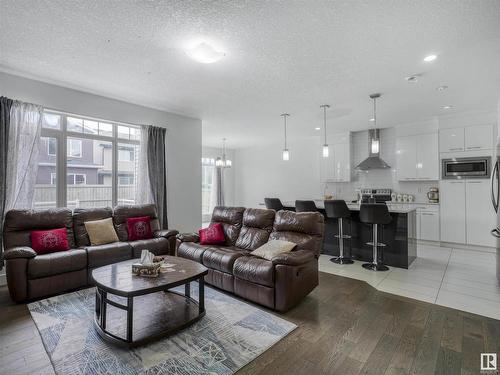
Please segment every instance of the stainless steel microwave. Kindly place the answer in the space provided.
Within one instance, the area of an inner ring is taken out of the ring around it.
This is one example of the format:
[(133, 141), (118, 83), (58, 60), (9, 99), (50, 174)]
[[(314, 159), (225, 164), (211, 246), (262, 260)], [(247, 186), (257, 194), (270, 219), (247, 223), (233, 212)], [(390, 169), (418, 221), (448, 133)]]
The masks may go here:
[(473, 178), (489, 178), (491, 171), (491, 157), (487, 156), (488, 157), (476, 157), (458, 158), (442, 159), (442, 179), (450, 179)]

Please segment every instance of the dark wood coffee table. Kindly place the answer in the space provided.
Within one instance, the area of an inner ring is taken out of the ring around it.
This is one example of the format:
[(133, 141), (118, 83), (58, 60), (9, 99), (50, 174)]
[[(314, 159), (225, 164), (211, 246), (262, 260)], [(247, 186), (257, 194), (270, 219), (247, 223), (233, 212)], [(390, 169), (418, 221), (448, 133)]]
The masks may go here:
[[(142, 345), (157, 339), (174, 333), (192, 324), (200, 319), (205, 315), (204, 297), (204, 277), (208, 272), (207, 268), (196, 262), (178, 257), (166, 256), (164, 262), (175, 264), (174, 271), (162, 273), (157, 277), (153, 278), (132, 275), (132, 264), (139, 262), (138, 258), (94, 269), (91, 274), (96, 286), (95, 316), (94, 325), (96, 330), (102, 338), (117, 344), (130, 347)], [(190, 286), (191, 281), (198, 281), (199, 289), (199, 297), (197, 301), (191, 297)], [(185, 285), (184, 294), (169, 290), (180, 285)]]

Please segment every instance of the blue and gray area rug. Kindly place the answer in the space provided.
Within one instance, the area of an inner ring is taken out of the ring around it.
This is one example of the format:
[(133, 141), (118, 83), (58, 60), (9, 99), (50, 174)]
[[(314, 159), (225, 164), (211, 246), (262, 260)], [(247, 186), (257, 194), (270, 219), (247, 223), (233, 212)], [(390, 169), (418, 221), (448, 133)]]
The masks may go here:
[(130, 350), (118, 348), (102, 340), (94, 330), (93, 323), (95, 296), (94, 287), (76, 292), (50, 298), (29, 304), (28, 308), (41, 335), (42, 340), (57, 374), (192, 374), (196, 375), (206, 374), (221, 375), (232, 374), (275, 344), (296, 328), (294, 324), (210, 288), (205, 289), (206, 316), (196, 323), (175, 335), (160, 340), (148, 345)]

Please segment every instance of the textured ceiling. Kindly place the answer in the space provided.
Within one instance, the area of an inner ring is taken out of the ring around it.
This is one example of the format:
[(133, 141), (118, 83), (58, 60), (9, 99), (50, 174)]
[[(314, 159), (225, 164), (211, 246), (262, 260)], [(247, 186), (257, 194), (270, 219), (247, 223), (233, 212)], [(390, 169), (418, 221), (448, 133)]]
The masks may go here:
[[(384, 127), (429, 118), (443, 113), (441, 105), (452, 104), (454, 111), (496, 108), (500, 94), (500, 0), (454, 1), (356, 0), (334, 1), (104, 1), (46, 1), (0, 0), (0, 70), (24, 74), (50, 82), (203, 119), (205, 145), (219, 145), (222, 137), (227, 137), (229, 147), (242, 147), (257, 143), (282, 140), (281, 112), (290, 112), (289, 133), (291, 138), (317, 135), (313, 127), (321, 125), (322, 116), (319, 104), (330, 103), (329, 122), (331, 132), (348, 129), (356, 130), (368, 128), (371, 108), (369, 94), (378, 91), (383, 93), (379, 107), (379, 125)], [(206, 37), (228, 53), (219, 63), (204, 65), (190, 60), (183, 51), (185, 44), (200, 36)], [(423, 63), (422, 58), (431, 52), (440, 55), (434, 63)], [(417, 84), (408, 84), (403, 78), (413, 74), (422, 74)], [(442, 93), (434, 90), (440, 84), (450, 88)]]

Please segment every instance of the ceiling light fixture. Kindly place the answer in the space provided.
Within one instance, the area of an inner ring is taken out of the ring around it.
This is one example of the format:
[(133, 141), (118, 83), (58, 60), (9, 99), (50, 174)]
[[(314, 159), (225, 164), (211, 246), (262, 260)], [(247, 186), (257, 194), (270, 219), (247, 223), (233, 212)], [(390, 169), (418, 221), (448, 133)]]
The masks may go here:
[(226, 54), (222, 51), (218, 50), (207, 42), (201, 42), (190, 48), (186, 49), (186, 54), (194, 60), (201, 63), (207, 64), (214, 63), (218, 61), (223, 58)]
[(442, 109), (447, 110), (454, 108), (450, 105), (446, 105), (442, 107)]
[(315, 130), (319, 131), (321, 128), (319, 127), (315, 127)]
[(443, 85), (441, 86), (439, 86), (435, 89), (438, 91), (443, 91), (449, 88), (447, 87), (449, 86)]
[(414, 76), (409, 76), (405, 78), (408, 83), (417, 83), (418, 81), (418, 76), (416, 75), (412, 75)]
[(232, 164), (231, 160), (227, 159), (226, 158), (226, 150), (225, 146), (226, 138), (223, 138), (222, 141), (222, 157), (217, 157), (215, 161), (215, 166), (219, 168), (231, 168)]
[(282, 160), (285, 161), (289, 161), (290, 157), (290, 153), (287, 147), (287, 117), (289, 117), (291, 115), (287, 113), (284, 113), (279, 116), (282, 116), (284, 120), (284, 148), (282, 152)]
[(374, 122), (375, 120), (375, 118), (371, 118), (370, 117), (369, 122)]
[(423, 59), (425, 63), (426, 62), (431, 62), (435, 60), (436, 60), (437, 56), (438, 55), (429, 55), (427, 56)]
[(327, 129), (326, 110), (331, 107), (330, 106), (326, 104), (319, 106), (323, 109), (324, 117), (324, 143), (322, 149), (322, 154), (324, 158), (330, 157), (329, 156), (329, 147), (327, 143)]

